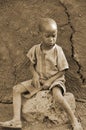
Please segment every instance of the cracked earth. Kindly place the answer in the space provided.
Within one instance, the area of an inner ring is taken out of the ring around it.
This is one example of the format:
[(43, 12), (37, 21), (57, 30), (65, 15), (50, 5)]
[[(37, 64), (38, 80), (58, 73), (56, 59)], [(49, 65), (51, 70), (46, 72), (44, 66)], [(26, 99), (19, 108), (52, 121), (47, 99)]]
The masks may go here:
[(68, 24), (70, 27), (72, 31), (71, 33), (70, 40), (71, 44), (72, 54), (71, 55), (74, 61), (74, 63), (75, 61), (78, 67), (78, 69), (77, 73), (79, 74), (80, 78), (82, 81), (80, 82), (84, 83), (85, 81), (85, 79), (82, 73), (81, 72), (81, 67), (82, 67), (78, 61), (77, 57), (76, 59), (75, 56), (75, 52), (76, 54), (73, 44), (73, 35), (75, 34), (75, 30), (72, 24), (71, 20), (71, 16), (65, 3), (63, 2), (65, 1), (60, 0), (61, 3), (65, 10), (66, 15), (67, 13), (68, 20)]
[[(29, 49), (35, 44), (40, 43), (41, 39), (40, 39), (37, 26), (39, 19), (39, 17), (49, 17), (54, 18), (58, 25), (58, 35), (57, 44), (59, 44), (63, 49), (66, 55), (70, 68), (68, 72), (66, 73), (66, 77), (67, 83), (66, 81), (67, 91), (71, 92), (75, 95), (77, 108), (76, 110), (76, 114), (85, 129), (86, 125), (86, 119), (85, 121), (86, 115), (86, 69), (86, 49), (85, 51), (86, 45), (86, 11), (86, 1), (84, 0), (50, 0), (32, 0), (34, 1), (28, 0), (30, 1), (24, 0), (14, 0), (16, 1), (10, 0), (0, 0), (0, 121), (4, 121), (10, 119), (12, 116), (12, 87), (16, 84), (22, 81), (26, 80), (31, 77), (29, 73), (28, 67), (29, 65), (26, 55)], [(36, 127), (30, 125), (30, 129), (35, 129), (37, 126), (37, 130), (39, 130), (43, 129), (47, 130), (52, 128), (45, 128), (43, 124), (36, 124), (35, 123)], [(72, 128), (67, 124), (63, 126), (58, 126), (60, 127), (56, 130), (64, 130), (62, 129), (68, 130)], [(53, 126), (53, 130), (56, 129), (56, 128), (57, 127)], [(3, 112), (3, 117), (2, 115)]]

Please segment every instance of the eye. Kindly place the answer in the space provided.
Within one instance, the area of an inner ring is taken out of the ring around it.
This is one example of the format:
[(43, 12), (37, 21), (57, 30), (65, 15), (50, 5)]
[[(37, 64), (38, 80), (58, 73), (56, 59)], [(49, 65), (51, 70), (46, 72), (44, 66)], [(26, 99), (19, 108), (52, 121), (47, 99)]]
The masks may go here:
[(52, 37), (55, 37), (57, 35), (52, 35)]

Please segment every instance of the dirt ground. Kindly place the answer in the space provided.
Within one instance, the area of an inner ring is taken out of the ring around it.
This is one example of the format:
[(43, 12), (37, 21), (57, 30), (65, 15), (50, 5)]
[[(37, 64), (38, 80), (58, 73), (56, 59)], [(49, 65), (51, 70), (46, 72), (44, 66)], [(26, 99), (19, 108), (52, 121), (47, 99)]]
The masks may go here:
[[(76, 115), (81, 123), (82, 123), (84, 130), (86, 129), (86, 74), (86, 49), (85, 51), (86, 45), (86, 0), (32, 0), (0, 0), (0, 121), (4, 121), (10, 119), (11, 119), (12, 115), (13, 115), (12, 110), (12, 87), (16, 84), (22, 81), (26, 80), (31, 77), (29, 73), (28, 67), (29, 65), (26, 55), (29, 49), (35, 44), (40, 43), (41, 40), (39, 35), (39, 31), (37, 27), (39, 20), (40, 17), (51, 17), (57, 22), (58, 26), (58, 35), (57, 44), (61, 45), (66, 55), (70, 68), (68, 72), (66, 73), (66, 77), (67, 83), (66, 81), (67, 91), (71, 92), (75, 95), (77, 108), (76, 109)], [(62, 129), (68, 130), (72, 130), (70, 124), (65, 124), (57, 127), (53, 124), (51, 128), (50, 123), (47, 127), (45, 123), (40, 124), (36, 123), (31, 125), (23, 121), (23, 129), (26, 130), (28, 127), (28, 130), (53, 130), (64, 130)]]

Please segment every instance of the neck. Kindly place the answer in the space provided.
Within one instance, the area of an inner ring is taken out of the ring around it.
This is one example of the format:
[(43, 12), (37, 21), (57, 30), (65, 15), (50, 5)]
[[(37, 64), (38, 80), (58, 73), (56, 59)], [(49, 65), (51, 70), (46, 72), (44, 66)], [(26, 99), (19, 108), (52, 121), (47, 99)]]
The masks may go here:
[(54, 47), (55, 45), (55, 44), (51, 46), (48, 46), (42, 43), (41, 45), (41, 49), (44, 50), (48, 50)]

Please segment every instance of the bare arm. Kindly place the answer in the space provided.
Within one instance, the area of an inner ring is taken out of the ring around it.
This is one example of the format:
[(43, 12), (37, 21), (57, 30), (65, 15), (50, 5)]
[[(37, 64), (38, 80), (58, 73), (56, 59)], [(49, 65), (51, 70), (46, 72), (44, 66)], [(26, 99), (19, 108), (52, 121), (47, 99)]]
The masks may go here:
[(33, 77), (38, 74), (37, 73), (35, 70), (34, 63), (33, 65), (30, 61), (30, 68), (29, 66), (30, 70), (30, 71)]
[(40, 88), (39, 76), (35, 69), (34, 65), (30, 62), (30, 71), (32, 75), (33, 79), (32, 77), (32, 82), (34, 86), (35, 87)]
[(42, 80), (40, 81), (43, 86), (44, 89), (48, 89), (53, 82), (57, 79), (64, 75), (65, 74), (65, 70), (64, 70), (62, 71), (61, 71), (57, 73), (53, 76), (47, 80)]

